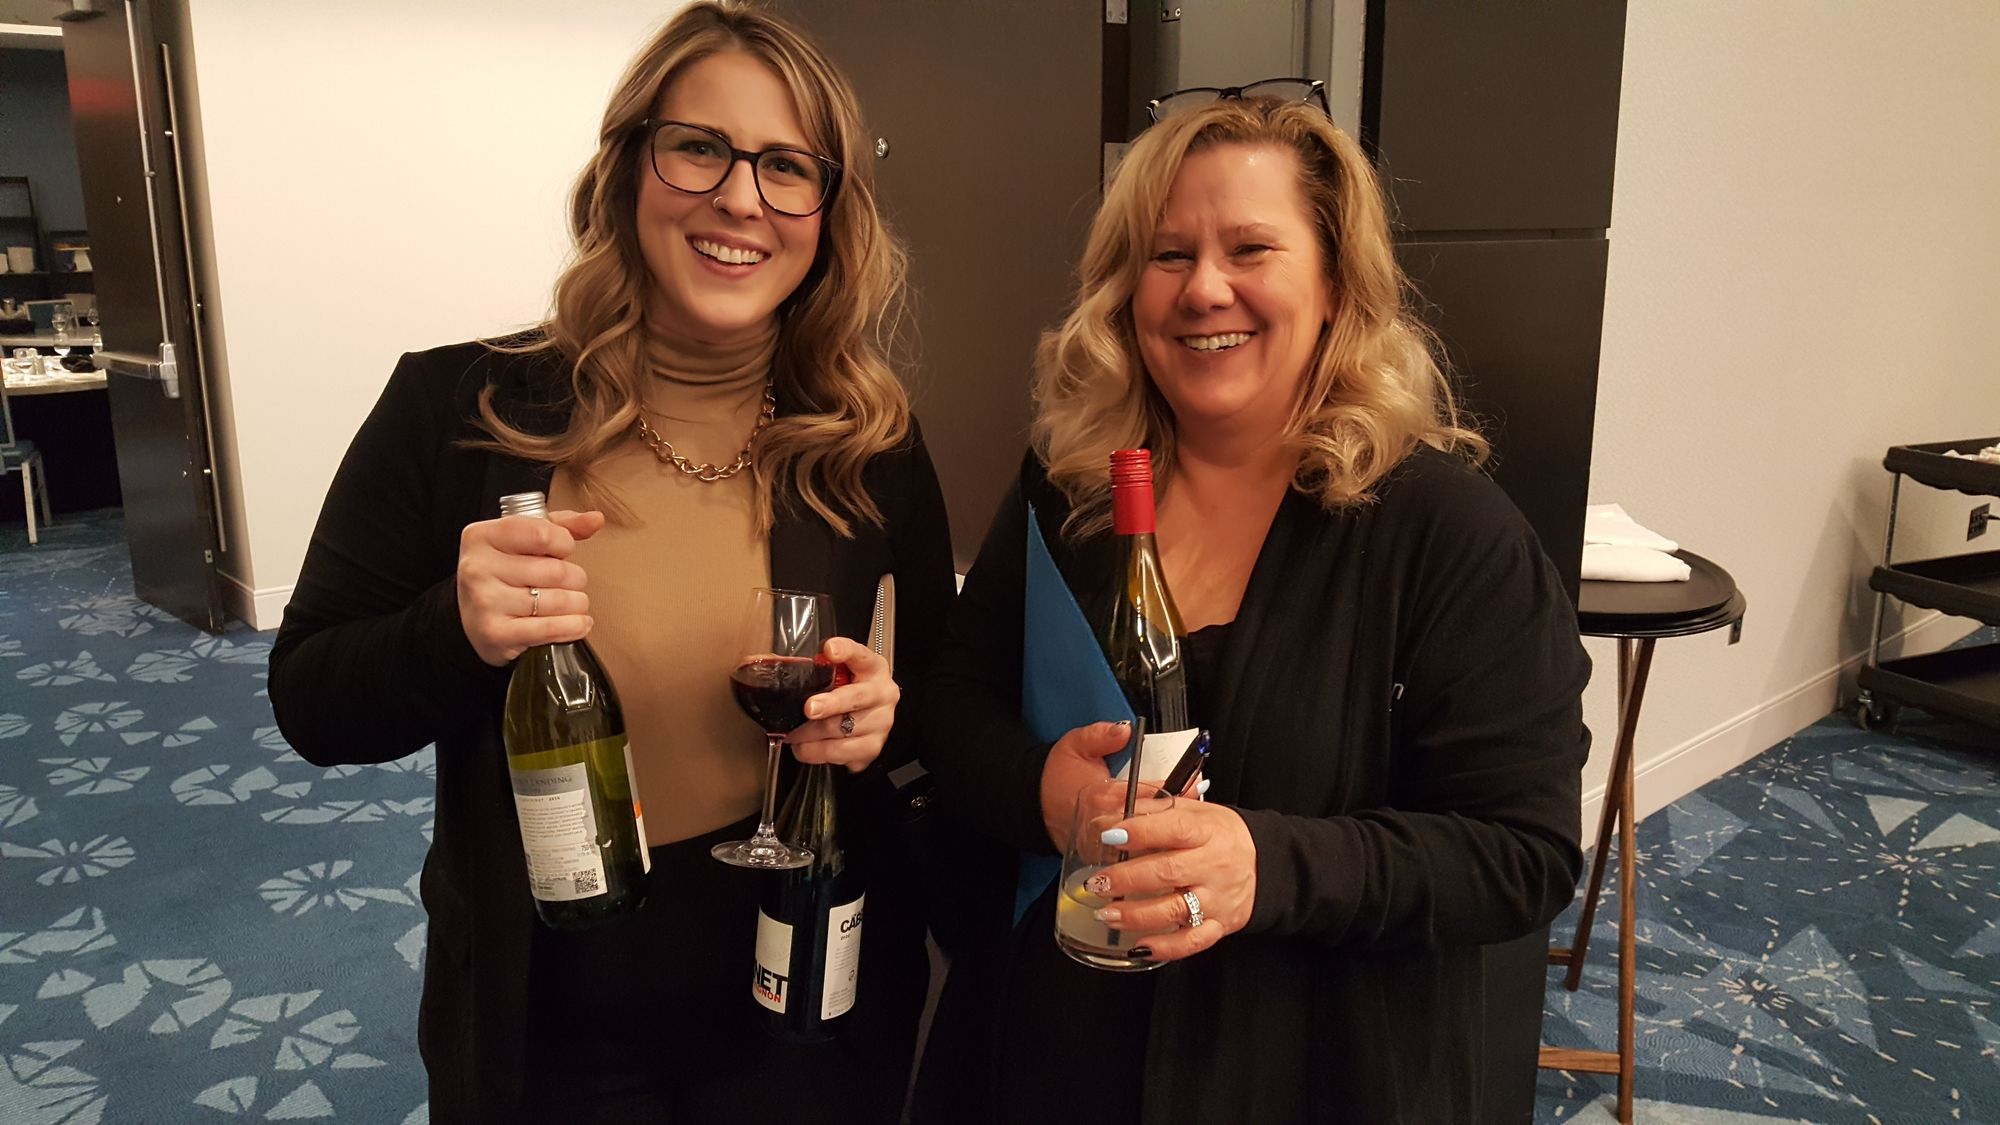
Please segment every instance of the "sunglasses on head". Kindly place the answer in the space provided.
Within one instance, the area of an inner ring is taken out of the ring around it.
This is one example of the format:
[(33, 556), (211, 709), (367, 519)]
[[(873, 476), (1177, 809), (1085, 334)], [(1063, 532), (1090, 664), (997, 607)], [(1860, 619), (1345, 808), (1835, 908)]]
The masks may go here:
[(1317, 104), (1322, 111), (1331, 114), (1323, 81), (1305, 78), (1269, 78), (1242, 86), (1220, 87), (1190, 87), (1149, 100), (1146, 107), (1151, 119), (1156, 123), (1171, 116), (1221, 100), (1266, 97)]

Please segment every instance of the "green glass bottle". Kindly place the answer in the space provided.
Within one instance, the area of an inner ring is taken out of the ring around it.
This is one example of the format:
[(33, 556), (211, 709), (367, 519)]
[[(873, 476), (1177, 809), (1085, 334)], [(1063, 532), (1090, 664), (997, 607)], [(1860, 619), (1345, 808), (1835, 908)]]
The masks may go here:
[[(636, 911), (643, 902), (650, 863), (621, 710), (610, 679), (587, 644), (580, 640), (529, 648), (515, 662), (506, 697), (503, 735), (531, 891), (539, 916), (549, 926), (562, 929), (583, 928)], [(501, 497), (502, 515), (547, 518), (545, 494), (534, 492)]]

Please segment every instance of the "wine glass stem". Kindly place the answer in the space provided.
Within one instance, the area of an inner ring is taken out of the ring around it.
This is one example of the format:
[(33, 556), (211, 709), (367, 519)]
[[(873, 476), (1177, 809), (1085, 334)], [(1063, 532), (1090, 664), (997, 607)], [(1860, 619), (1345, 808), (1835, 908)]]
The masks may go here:
[(783, 741), (782, 735), (767, 735), (767, 775), (764, 790), (762, 811), (757, 836), (766, 838), (775, 837), (774, 823), (776, 792)]

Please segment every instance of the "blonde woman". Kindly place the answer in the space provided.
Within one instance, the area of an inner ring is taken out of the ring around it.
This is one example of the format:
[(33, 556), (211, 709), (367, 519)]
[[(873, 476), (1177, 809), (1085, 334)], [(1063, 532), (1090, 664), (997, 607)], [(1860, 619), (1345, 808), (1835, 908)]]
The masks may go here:
[(1486, 447), (1458, 418), (1422, 331), (1404, 310), (1380, 192), (1364, 154), (1311, 102), (1209, 94), (1208, 104), (1166, 117), (1139, 139), (1117, 173), (1090, 233), (1073, 312), (1041, 341), (1034, 445), (956, 604), (922, 723), (940, 797), (1019, 850), (1049, 853), (1081, 787), (1101, 779), (1127, 731), (1102, 722), (1041, 743), (1020, 720), (1024, 535), (1030, 509), (1071, 587), (1095, 617), (1111, 593), (1107, 455), (1116, 448), (1150, 447), (1159, 495), (1157, 539), (1183, 624), (1191, 712), (1214, 736), (1206, 798), (1120, 825), (1140, 857), (1100, 872), (1106, 924), (1135, 932), (1158, 972), (1109, 974), (1067, 960), (1052, 939), (1053, 887), (998, 945), (987, 968), (959, 959), (925, 1060), (921, 1119), (1021, 1122), (1472, 1122), (1492, 1119), (1480, 1093), (1481, 946), (1543, 926), (1570, 900), (1578, 868), (1579, 772), (1588, 749), (1579, 700), (1588, 672), (1568, 599), (1534, 535), (1501, 491), (1472, 467)]
[[(713, 861), (710, 845), (747, 834), (760, 803), (763, 737), (729, 697), (736, 628), (752, 587), (779, 586), (832, 593), (840, 625), (862, 636), (880, 575), (894, 574), (900, 606), (899, 671), (922, 670), (953, 590), (941, 493), (902, 389), (878, 348), (879, 316), (899, 295), (902, 258), (878, 216), (852, 90), (818, 50), (782, 21), (748, 9), (700, 2), (683, 10), (637, 56), (614, 93), (570, 208), (575, 247), (544, 326), (510, 341), (460, 344), (405, 356), (337, 472), (272, 658), (272, 699), (283, 733), (304, 758), (322, 764), (386, 761), (437, 743), (436, 833), (421, 881), (430, 923), (419, 1031), (435, 1121), (893, 1121), (905, 1087), (928, 973), (913, 885), (888, 837), (886, 764), (912, 753), (892, 731), (901, 692), (881, 660), (851, 639), (830, 640), (826, 652), (855, 678), (806, 704), (813, 721), (790, 736), (796, 758), (855, 770), (842, 811), (874, 855), (858, 1002), (842, 1040), (823, 1047), (766, 1047), (750, 992), (760, 874)], [(504, 762), (499, 723), (509, 663), (528, 646), (588, 636), (621, 693), (653, 857), (647, 902), (636, 917), (577, 934), (535, 922)], [(495, 519), (501, 494), (547, 489), (552, 520)]]

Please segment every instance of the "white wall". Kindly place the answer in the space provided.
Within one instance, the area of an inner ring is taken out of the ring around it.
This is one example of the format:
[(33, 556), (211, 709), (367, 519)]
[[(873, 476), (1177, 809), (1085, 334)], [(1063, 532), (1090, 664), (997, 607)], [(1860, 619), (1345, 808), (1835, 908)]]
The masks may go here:
[(662, 0), (599, 0), (583, 7), (515, 0), (342, 0), (186, 0), (199, 94), (199, 138), (213, 251), (209, 317), (210, 361), (218, 386), (220, 458), (231, 486), (224, 505), (232, 541), (225, 568), (238, 587), (238, 613), (261, 627), (274, 626), (296, 578), (324, 492), (346, 446), (401, 353), (511, 329), (540, 319), (567, 244), (562, 215), (570, 181), (594, 149), (594, 130), (612, 86), (642, 41), (679, 6)]
[[(1873, 603), (1865, 575), (1880, 555), (1890, 477), (1879, 464), (1889, 444), (2000, 435), (2000, 339), (1991, 328), (2000, 278), (2000, 6), (1981, 0), (1925, 4), (1631, 0), (1628, 18), (1591, 500), (1621, 502), (1642, 521), (1729, 568), (1750, 601), (1742, 643), (1729, 648), (1722, 633), (1659, 642), (1637, 743), (1641, 810), (1654, 809), (1832, 710), (1837, 671), (1865, 649)], [(1970, 498), (1905, 487), (1897, 557), (1962, 551)], [(1615, 654), (1610, 642), (1590, 644), (1598, 672), (1585, 702), (1599, 744), (1585, 786), (1601, 788), (1612, 744)], [(1922, 628), (1913, 645), (1932, 649), (1974, 626), (1945, 618)]]

